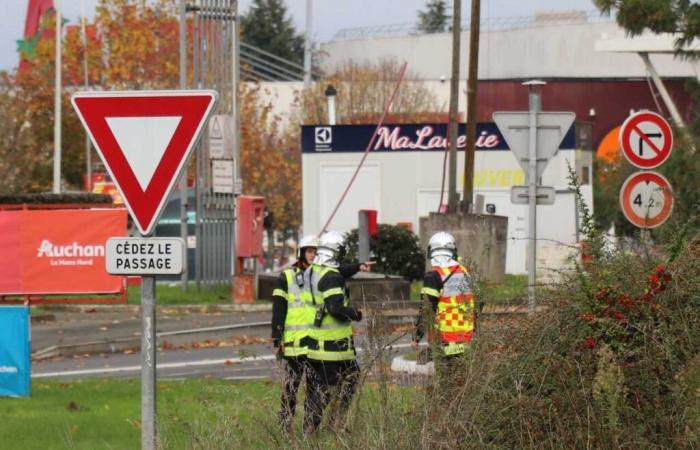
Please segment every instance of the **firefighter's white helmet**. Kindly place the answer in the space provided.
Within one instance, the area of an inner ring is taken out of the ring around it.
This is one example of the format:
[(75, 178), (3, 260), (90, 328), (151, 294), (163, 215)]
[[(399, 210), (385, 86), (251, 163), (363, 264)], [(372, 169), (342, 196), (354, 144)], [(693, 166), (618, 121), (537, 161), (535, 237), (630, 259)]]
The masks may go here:
[(339, 267), (339, 254), (344, 240), (342, 235), (336, 231), (328, 231), (319, 238), (316, 256), (314, 260), (314, 263), (335, 268)]
[(311, 247), (316, 249), (318, 246), (318, 238), (314, 235), (307, 235), (302, 237), (299, 241), (297, 248), (297, 258), (300, 259), (304, 256), (304, 249)]
[(429, 260), (430, 259), (438, 257), (443, 257), (456, 258), (457, 252), (457, 247), (455, 239), (451, 234), (443, 231), (441, 231), (436, 233), (430, 238), (427, 250)]

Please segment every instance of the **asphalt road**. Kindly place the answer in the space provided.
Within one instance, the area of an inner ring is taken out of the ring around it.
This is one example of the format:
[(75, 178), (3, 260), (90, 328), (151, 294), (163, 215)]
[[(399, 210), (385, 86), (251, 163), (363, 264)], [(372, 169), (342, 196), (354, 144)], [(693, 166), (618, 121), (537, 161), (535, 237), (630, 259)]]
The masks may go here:
[[(162, 379), (177, 378), (210, 377), (233, 380), (256, 379), (276, 379), (282, 376), (282, 366), (276, 359), (269, 346), (260, 344), (231, 347), (220, 347), (210, 348), (159, 350), (156, 357), (157, 377)], [(58, 379), (109, 378), (131, 378), (140, 376), (141, 364), (140, 352), (93, 355), (75, 355), (71, 357), (62, 357), (34, 363), (32, 369), (32, 378), (37, 379), (53, 378)], [(408, 338), (404, 336), (389, 348), (385, 349), (381, 354), (385, 361), (407, 350), (411, 346)], [(356, 340), (361, 364), (373, 359), (363, 348), (363, 340), (359, 335)]]
[[(157, 318), (158, 350), (156, 358), (158, 378), (213, 377), (227, 379), (274, 379), (282, 375), (282, 365), (276, 360), (269, 341), (270, 331), (270, 312), (193, 313), (174, 310), (170, 313), (159, 314)], [(141, 324), (139, 315), (132, 312), (120, 312), (72, 313), (68, 312), (57, 314), (54, 320), (32, 324), (32, 352), (43, 355), (32, 362), (32, 379), (132, 378), (139, 377), (141, 369), (140, 338)], [(395, 340), (392, 350), (382, 350), (382, 358), (387, 361), (399, 351), (405, 350), (411, 344), (406, 336), (386, 336), (386, 341)], [(362, 349), (365, 339), (364, 321), (357, 329), (355, 340), (361, 359), (375, 359)], [(231, 326), (239, 326), (234, 329), (227, 329)]]

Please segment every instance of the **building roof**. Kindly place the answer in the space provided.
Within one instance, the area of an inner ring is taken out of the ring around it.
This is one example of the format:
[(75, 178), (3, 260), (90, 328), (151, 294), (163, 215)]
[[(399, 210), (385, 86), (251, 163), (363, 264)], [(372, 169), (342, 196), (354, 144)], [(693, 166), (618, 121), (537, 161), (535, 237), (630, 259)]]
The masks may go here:
[[(479, 79), (486, 80), (526, 79), (531, 78), (580, 78), (613, 79), (646, 78), (647, 74), (641, 58), (634, 54), (602, 52), (597, 50), (610, 47), (626, 33), (615, 22), (592, 20), (584, 15), (577, 19), (534, 21), (515, 28), (486, 28), (480, 34)], [(329, 72), (350, 61), (357, 63), (375, 63), (383, 59), (394, 59), (408, 62), (408, 68), (414, 78), (424, 80), (438, 80), (448, 78), (451, 71), (451, 33), (392, 35), (383, 36), (369, 33), (356, 38), (330, 41), (321, 45), (321, 52), (326, 55), (321, 64), (323, 70)], [(662, 49), (668, 49), (668, 37), (653, 39), (642, 37), (638, 42), (648, 42), (648, 47), (653, 52), (652, 59), (662, 77), (678, 78), (697, 77), (700, 72), (700, 67), (691, 62), (677, 58)], [(461, 37), (462, 52), (460, 78), (465, 80), (468, 55), (468, 31), (463, 31)]]

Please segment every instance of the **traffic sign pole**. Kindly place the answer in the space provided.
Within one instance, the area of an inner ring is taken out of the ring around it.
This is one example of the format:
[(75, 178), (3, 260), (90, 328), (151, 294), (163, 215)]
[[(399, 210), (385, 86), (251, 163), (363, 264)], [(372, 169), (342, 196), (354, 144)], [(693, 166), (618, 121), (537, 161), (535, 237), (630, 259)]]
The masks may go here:
[(142, 450), (156, 450), (156, 391), (155, 387), (156, 377), (156, 325), (155, 306), (156, 302), (155, 285), (155, 275), (142, 276), (141, 291), (142, 333), (141, 343), (142, 369), (141, 373), (142, 389), (141, 410)]
[(535, 311), (536, 301), (535, 293), (536, 273), (536, 229), (537, 219), (536, 215), (537, 175), (537, 140), (538, 114), (541, 108), (540, 90), (543, 83), (539, 82), (532, 82), (528, 84), (529, 92), (529, 141), (528, 188), (529, 200), (528, 198), (529, 210), (528, 245), (527, 251), (528, 255), (528, 314), (533, 315)]
[[(493, 112), (493, 119), (520, 165), (526, 173), (528, 181), (527, 186), (514, 186), (511, 190), (511, 198), (513, 203), (529, 205), (529, 222), (527, 259), (528, 265), (528, 313), (534, 315), (536, 303), (535, 293), (536, 273), (536, 204), (554, 204), (555, 192), (551, 187), (541, 186), (537, 184), (549, 161), (556, 153), (575, 119), (575, 114), (571, 112), (541, 112), (540, 92), (544, 82), (535, 80), (522, 84), (529, 88), (529, 111), (519, 112)], [(526, 197), (527, 201), (519, 200)]]
[[(79, 92), (72, 95), (72, 103), (88, 134), (122, 196), (129, 211), (143, 238), (149, 238), (161, 214), (169, 194), (179, 174), (186, 174), (186, 162), (216, 101), (216, 91), (184, 91), (147, 91)], [(144, 253), (157, 259), (143, 258), (150, 261), (142, 273), (141, 296), (142, 336), (141, 340), (142, 376), (141, 428), (142, 450), (156, 450), (156, 358), (155, 275), (172, 271), (168, 267), (174, 259), (167, 245), (157, 247), (166, 249), (158, 260), (149, 249)], [(180, 249), (185, 256), (180, 258), (181, 269), (186, 259), (186, 250)]]

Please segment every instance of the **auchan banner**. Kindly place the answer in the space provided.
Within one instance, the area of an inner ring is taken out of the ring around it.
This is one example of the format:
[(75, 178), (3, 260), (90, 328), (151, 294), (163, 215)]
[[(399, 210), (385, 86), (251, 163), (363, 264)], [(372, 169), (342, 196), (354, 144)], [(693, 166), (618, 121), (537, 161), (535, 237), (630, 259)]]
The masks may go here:
[(127, 228), (127, 211), (123, 209), (92, 209), (88, 210), (44, 210), (0, 211), (0, 248), (2, 252), (0, 259), (0, 295), (19, 294), (83, 294), (120, 292), (123, 277), (108, 275), (105, 269), (105, 243), (108, 238), (125, 236)]

